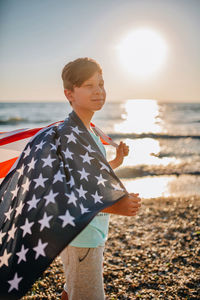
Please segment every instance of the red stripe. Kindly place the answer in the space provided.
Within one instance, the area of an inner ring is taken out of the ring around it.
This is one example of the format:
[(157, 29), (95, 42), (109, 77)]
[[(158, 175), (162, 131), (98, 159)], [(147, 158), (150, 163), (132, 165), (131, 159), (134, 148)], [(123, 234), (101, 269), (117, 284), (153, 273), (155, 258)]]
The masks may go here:
[(16, 157), (11, 159), (0, 163), (0, 178), (4, 178), (7, 174), (15, 162), (18, 158), (19, 157)]
[(0, 146), (2, 146), (13, 142), (27, 138), (28, 138), (34, 135), (43, 128), (35, 128), (37, 129), (26, 130), (28, 131), (18, 133), (1, 139), (0, 142)]

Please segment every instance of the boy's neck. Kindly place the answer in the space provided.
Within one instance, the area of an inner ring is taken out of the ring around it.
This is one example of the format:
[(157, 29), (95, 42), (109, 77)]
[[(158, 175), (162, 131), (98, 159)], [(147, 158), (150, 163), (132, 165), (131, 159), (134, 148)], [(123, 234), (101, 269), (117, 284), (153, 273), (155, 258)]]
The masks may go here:
[(74, 109), (74, 110), (83, 123), (88, 130), (90, 127), (90, 123), (92, 118), (94, 114), (94, 112), (89, 111), (85, 111)]

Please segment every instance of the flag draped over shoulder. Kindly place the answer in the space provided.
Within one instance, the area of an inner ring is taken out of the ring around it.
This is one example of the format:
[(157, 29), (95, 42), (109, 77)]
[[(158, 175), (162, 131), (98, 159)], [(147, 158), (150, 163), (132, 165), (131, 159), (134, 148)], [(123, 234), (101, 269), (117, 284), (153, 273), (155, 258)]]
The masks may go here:
[(115, 174), (86, 128), (74, 110), (64, 122), (39, 131), (29, 142), (20, 156), (14, 168), (5, 178), (0, 187), (0, 299), (18, 299), (24, 295), (35, 281), (49, 265), (52, 261), (87, 225), (99, 211), (111, 205), (127, 194), (126, 190)]

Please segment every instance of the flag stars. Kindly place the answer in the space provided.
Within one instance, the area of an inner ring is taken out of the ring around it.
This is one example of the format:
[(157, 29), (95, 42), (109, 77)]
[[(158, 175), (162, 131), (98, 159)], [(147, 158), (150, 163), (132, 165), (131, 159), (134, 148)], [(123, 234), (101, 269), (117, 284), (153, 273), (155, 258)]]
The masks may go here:
[(52, 159), (50, 153), (49, 156), (47, 158), (41, 159), (45, 162), (44, 163), (43, 167), (48, 166), (52, 168), (53, 166), (52, 167), (52, 162), (56, 160), (57, 159)]
[(112, 184), (112, 188), (113, 187), (115, 191), (118, 190), (124, 191), (125, 190), (121, 187), (120, 186), (119, 184)]
[(62, 174), (60, 170), (55, 174), (53, 184), (58, 181), (63, 182), (63, 178), (66, 176)]
[(42, 256), (46, 256), (45, 252), (44, 251), (45, 247), (49, 244), (47, 243), (42, 243), (42, 241), (43, 240), (39, 239), (38, 244), (37, 246), (32, 249), (36, 252), (35, 259), (37, 259), (40, 255)]
[(0, 232), (0, 246), (2, 244), (2, 240), (3, 238), (6, 234), (6, 232), (2, 232), (2, 229)]
[(69, 158), (69, 159), (73, 159), (72, 154), (73, 156), (73, 152), (70, 152), (68, 148), (64, 151), (62, 151), (66, 159)]
[(24, 245), (22, 245), (21, 250), (15, 254), (19, 257), (18, 260), (18, 264), (22, 261), (26, 261), (26, 254), (29, 250), (27, 247), (25, 250)]
[(10, 288), (9, 288), (8, 292), (10, 292), (14, 289), (18, 290), (20, 288), (18, 287), (20, 282), (23, 278), (24, 277), (18, 277), (18, 275), (19, 274), (15, 273), (14, 278), (11, 280), (7, 282), (10, 284)]
[(77, 172), (81, 174), (81, 176), (80, 180), (85, 179), (87, 181), (88, 181), (88, 177), (90, 174), (91, 173), (87, 173), (83, 167), (82, 170), (83, 171), (79, 171)]
[(16, 209), (16, 213), (15, 217), (16, 217), (21, 214), (23, 208), (25, 204), (24, 202), (23, 204), (22, 200), (19, 205)]
[(100, 200), (104, 197), (99, 195), (98, 196), (97, 190), (95, 194), (92, 194), (92, 196), (94, 199), (95, 203), (99, 203), (97, 202), (102, 203), (104, 203)]
[(27, 191), (29, 191), (29, 187), (31, 182), (30, 181), (27, 177), (26, 179), (26, 183), (25, 181), (23, 185), (22, 183), (22, 188), (24, 189), (23, 192), (24, 193)]
[(42, 174), (41, 173), (37, 179), (33, 179), (34, 182), (36, 182), (35, 188), (40, 187), (38, 186), (45, 187), (44, 182), (48, 180), (48, 178), (43, 178)]
[(6, 248), (4, 251), (4, 253), (1, 257), (0, 255), (0, 268), (4, 265), (8, 266), (8, 261), (10, 257), (12, 254), (13, 253), (8, 253)]
[(84, 207), (82, 203), (80, 204), (81, 214), (89, 213), (91, 211), (89, 209)]
[(68, 201), (69, 204), (73, 203), (74, 206), (77, 206), (76, 201), (78, 200), (75, 195), (73, 191), (71, 194), (64, 194), (69, 198)]
[(70, 216), (69, 210), (66, 210), (66, 211), (65, 215), (59, 216), (60, 219), (64, 221), (63, 222), (62, 227), (64, 227), (69, 224), (69, 225), (74, 226), (75, 226), (74, 220), (76, 219), (71, 215)]
[(36, 150), (34, 151), (39, 151), (37, 150), (42, 149), (45, 143), (42, 139), (42, 141), (34, 147), (36, 147)]
[(53, 193), (53, 191), (51, 190), (48, 195), (43, 198), (46, 200), (45, 206), (46, 206), (50, 203), (55, 203), (55, 197), (60, 193)]
[(83, 161), (83, 163), (87, 162), (90, 166), (91, 164), (91, 162), (90, 161), (95, 158), (89, 156), (87, 151), (85, 155), (79, 155), (82, 157)]
[(19, 176), (20, 177), (24, 172), (25, 166), (23, 164), (20, 169), (17, 170), (17, 172)]
[(89, 151), (87, 152), (93, 153), (91, 152), (95, 152), (91, 147), (91, 145), (87, 145), (89, 146), (83, 146)]
[(31, 162), (28, 164), (27, 164), (29, 167), (27, 171), (28, 172), (32, 169), (36, 168), (35, 167), (36, 161), (38, 161), (33, 159), (35, 158), (32, 158)]
[(102, 162), (100, 161), (99, 161), (101, 165), (101, 169), (99, 170), (104, 170), (104, 169), (109, 172), (110, 172), (110, 168)]
[(6, 213), (3, 214), (6, 216), (6, 220), (10, 220), (11, 216), (11, 214), (13, 210), (10, 206), (9, 209)]
[(41, 225), (40, 227), (40, 231), (42, 231), (46, 226), (46, 228), (50, 228), (50, 223), (49, 225), (50, 220), (54, 217), (52, 216), (47, 216), (47, 215), (46, 211), (43, 216), (43, 218), (38, 221)]
[(17, 226), (16, 228), (14, 223), (12, 226), (12, 227), (8, 232), (8, 236), (9, 236), (7, 241), (11, 240), (9, 239), (14, 239), (15, 231), (17, 230)]
[(28, 211), (30, 211), (32, 208), (36, 208), (37, 207), (37, 203), (41, 200), (40, 199), (36, 199), (36, 197), (37, 196), (33, 195), (32, 199), (33, 200), (27, 201), (28, 206), (29, 205)]
[(25, 154), (23, 158), (27, 157), (27, 155), (28, 157), (31, 151), (30, 145), (29, 144), (26, 150), (24, 150), (24, 154)]
[(74, 127), (71, 127), (73, 132), (74, 132), (79, 135), (80, 133), (84, 133), (78, 129), (78, 126)]
[(13, 195), (13, 199), (17, 196), (19, 189), (20, 188), (16, 186), (15, 190), (10, 193)]
[(23, 238), (27, 233), (30, 234), (31, 234), (31, 227), (33, 226), (34, 222), (29, 222), (27, 218), (24, 225), (20, 227), (23, 231)]
[(85, 195), (87, 192), (87, 191), (83, 189), (82, 185), (81, 184), (80, 189), (75, 189), (78, 191), (79, 195), (79, 197), (84, 197), (82, 198), (86, 199)]
[(100, 185), (98, 184), (103, 184), (101, 185), (105, 186), (105, 184), (104, 182), (108, 181), (102, 177), (102, 174), (99, 175), (101, 176), (94, 176), (97, 178), (98, 182), (97, 184)]
[(67, 142), (68, 143), (72, 142), (76, 144), (77, 143), (76, 140), (77, 140), (73, 133), (69, 134), (71, 135), (65, 135), (67, 138), (68, 139)]

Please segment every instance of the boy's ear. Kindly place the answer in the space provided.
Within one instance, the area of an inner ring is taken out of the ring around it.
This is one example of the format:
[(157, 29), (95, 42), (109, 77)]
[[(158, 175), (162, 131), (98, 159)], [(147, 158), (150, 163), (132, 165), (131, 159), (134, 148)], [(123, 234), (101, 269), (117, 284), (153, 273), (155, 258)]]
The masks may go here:
[(73, 91), (72, 91), (68, 89), (64, 89), (64, 93), (67, 99), (71, 102), (73, 101)]

